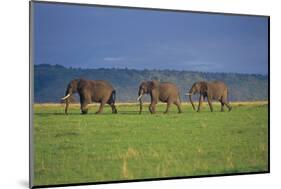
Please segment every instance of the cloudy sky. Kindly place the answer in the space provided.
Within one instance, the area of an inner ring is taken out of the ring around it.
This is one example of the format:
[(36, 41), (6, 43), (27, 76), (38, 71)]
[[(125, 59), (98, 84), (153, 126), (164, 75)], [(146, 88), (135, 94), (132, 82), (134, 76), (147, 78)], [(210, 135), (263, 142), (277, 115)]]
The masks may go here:
[(193, 71), (251, 73), (268, 74), (268, 23), (266, 17), (241, 16), (235, 16), (212, 14), (204, 14), (185, 12), (167, 12), (150, 10), (110, 8), (106, 7), (80, 6), (40, 3), (34, 3), (34, 58), (35, 64), (59, 64), (69, 67), (94, 68), (112, 68), (157, 69), (194, 70)]

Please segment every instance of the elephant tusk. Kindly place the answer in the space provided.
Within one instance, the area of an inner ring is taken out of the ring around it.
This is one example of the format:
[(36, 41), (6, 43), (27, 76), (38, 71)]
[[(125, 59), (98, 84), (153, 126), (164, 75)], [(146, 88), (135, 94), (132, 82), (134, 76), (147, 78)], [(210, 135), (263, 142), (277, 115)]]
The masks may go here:
[(193, 93), (187, 93), (184, 95), (189, 96), (193, 95), (191, 94)]
[(64, 100), (71, 96), (71, 94), (67, 94), (66, 96), (61, 99)]
[(142, 96), (142, 93), (137, 99), (138, 102), (141, 98)]

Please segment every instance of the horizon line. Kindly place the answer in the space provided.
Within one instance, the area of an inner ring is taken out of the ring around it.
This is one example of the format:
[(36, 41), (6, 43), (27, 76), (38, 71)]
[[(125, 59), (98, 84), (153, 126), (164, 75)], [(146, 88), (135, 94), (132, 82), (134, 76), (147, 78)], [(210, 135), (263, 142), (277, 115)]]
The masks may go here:
[(57, 66), (62, 67), (68, 69), (73, 69), (90, 70), (107, 69), (127, 70), (144, 71), (148, 70), (151, 71), (170, 71), (187, 72), (193, 72), (202, 73), (219, 74), (232, 74), (249, 75), (254, 75), (269, 76), (269, 74), (268, 73), (264, 74), (260, 73), (249, 73), (231, 72), (218, 72), (206, 71), (192, 70), (188, 70), (180, 69), (182, 70), (175, 69), (171, 69), (167, 68), (163, 69), (157, 69), (155, 68), (151, 69), (145, 68), (141, 69), (124, 67), (123, 68), (119, 67), (100, 67), (96, 68), (84, 67), (74, 67), (70, 66), (68, 67), (64, 65), (58, 64), (50, 64), (44, 63), (36, 64), (35, 62), (34, 66), (45, 66), (43, 65), (50, 66)]

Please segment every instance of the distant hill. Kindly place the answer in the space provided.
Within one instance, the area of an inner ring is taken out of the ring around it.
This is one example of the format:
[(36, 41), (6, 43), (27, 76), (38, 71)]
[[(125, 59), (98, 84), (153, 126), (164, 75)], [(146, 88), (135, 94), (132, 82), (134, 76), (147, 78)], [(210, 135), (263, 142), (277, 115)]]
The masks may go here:
[[(225, 82), (229, 88), (229, 97), (231, 101), (243, 101), (266, 100), (268, 99), (268, 76), (253, 74), (221, 73), (211, 73), (188, 71), (162, 70), (145, 70), (123, 69), (117, 69), (113, 68), (109, 69), (91, 69), (67, 68), (60, 65), (39, 64), (34, 66), (34, 94), (36, 103), (51, 102), (60, 102), (60, 98), (64, 96), (65, 90), (68, 83), (73, 79), (77, 78), (92, 79), (107, 80), (111, 82), (117, 92), (117, 102), (136, 102), (139, 83), (144, 80), (157, 79), (161, 81), (169, 81), (175, 83), (181, 91), (181, 95), (182, 101), (187, 101), (187, 99), (184, 95), (189, 89), (194, 82), (201, 80), (220, 80)], [(146, 97), (147, 101), (150, 98)], [(78, 98), (75, 99), (79, 102)]]

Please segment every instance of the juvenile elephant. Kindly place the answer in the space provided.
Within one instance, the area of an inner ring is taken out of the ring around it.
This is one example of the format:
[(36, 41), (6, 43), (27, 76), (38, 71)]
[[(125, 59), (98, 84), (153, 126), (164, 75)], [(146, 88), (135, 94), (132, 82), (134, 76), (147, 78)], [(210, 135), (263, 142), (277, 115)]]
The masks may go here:
[(138, 94), (139, 95), (137, 99), (140, 103), (140, 110), (139, 112), (141, 115), (142, 111), (142, 96), (145, 94), (150, 94), (151, 98), (151, 103), (149, 106), (149, 110), (151, 114), (155, 114), (155, 107), (159, 99), (161, 102), (165, 102), (167, 103), (167, 107), (165, 113), (168, 113), (171, 104), (175, 104), (176, 105), (178, 109), (178, 113), (181, 113), (181, 103), (180, 98), (179, 91), (175, 84), (167, 82), (160, 82), (153, 80), (151, 81), (145, 81), (140, 84)]
[(68, 85), (65, 94), (66, 96), (62, 98), (63, 101), (64, 99), (66, 104), (65, 109), (65, 113), (66, 115), (68, 111), (69, 101), (71, 95), (77, 92), (78, 93), (80, 97), (80, 101), (81, 109), (82, 114), (87, 114), (88, 110), (88, 104), (92, 103), (93, 102), (99, 102), (100, 104), (99, 110), (95, 113), (97, 114), (102, 112), (103, 108), (106, 103), (110, 105), (112, 109), (112, 113), (117, 113), (117, 110), (115, 106), (115, 99), (116, 93), (114, 89), (110, 83), (106, 81), (102, 80), (93, 80), (77, 79), (73, 79)]
[(198, 113), (200, 110), (201, 104), (204, 99), (207, 98), (209, 106), (211, 111), (213, 111), (212, 102), (212, 100), (219, 100), (217, 101), (221, 102), (221, 111), (224, 111), (224, 106), (225, 104), (230, 112), (232, 108), (229, 104), (228, 99), (228, 89), (225, 83), (220, 81), (206, 82), (208, 81), (201, 81), (194, 83), (189, 91), (190, 92), (185, 94), (188, 95), (193, 108), (195, 111), (195, 107), (192, 100), (192, 95), (198, 93), (200, 94), (199, 98)]

